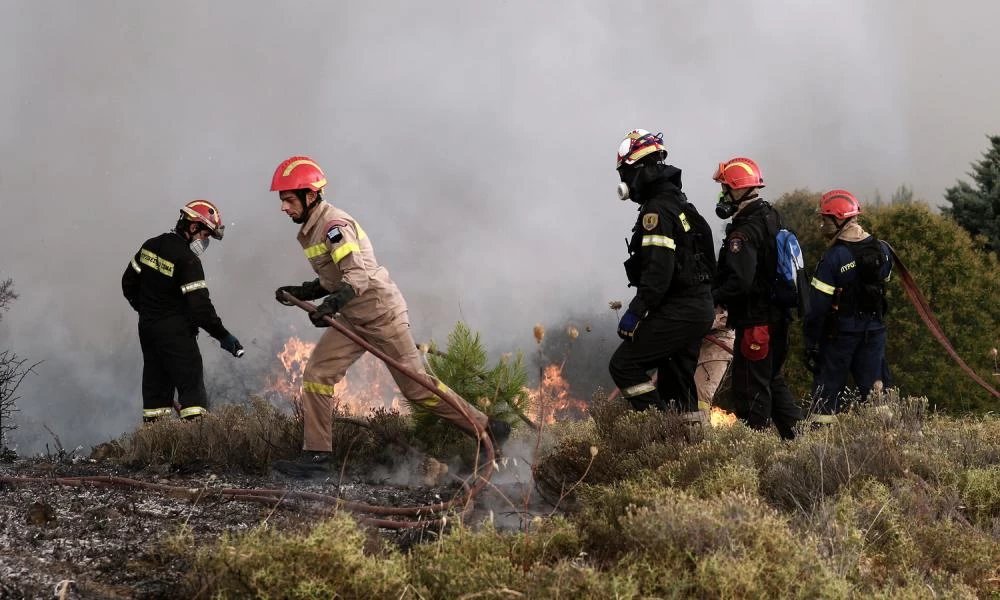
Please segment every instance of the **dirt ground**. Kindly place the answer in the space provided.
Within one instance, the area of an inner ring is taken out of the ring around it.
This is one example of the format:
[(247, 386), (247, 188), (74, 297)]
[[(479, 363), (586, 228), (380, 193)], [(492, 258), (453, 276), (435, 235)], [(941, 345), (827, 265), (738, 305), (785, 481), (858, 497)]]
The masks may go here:
[[(60, 486), (43, 483), (0, 483), (0, 600), (27, 598), (177, 598), (175, 590), (190, 566), (184, 559), (162, 551), (163, 545), (186, 525), (197, 542), (209, 542), (225, 532), (236, 532), (258, 526), (266, 520), (269, 526), (280, 528), (306, 526), (320, 516), (315, 506), (294, 505), (277, 508), (233, 499), (213, 498), (194, 501), (141, 489)], [(34, 458), (0, 463), (0, 476), (49, 478), (90, 475), (112, 475), (192, 488), (257, 487), (297, 489), (337, 495), (353, 500), (384, 505), (408, 506), (421, 505), (453, 496), (457, 483), (447, 487), (417, 487), (351, 482), (338, 486), (336, 479), (293, 480), (277, 474), (262, 478), (206, 472), (191, 474), (170, 473), (163, 469), (127, 470), (111, 463), (79, 458), (57, 461)], [(381, 533), (403, 547), (434, 537), (434, 533), (411, 531), (400, 534), (381, 529)]]

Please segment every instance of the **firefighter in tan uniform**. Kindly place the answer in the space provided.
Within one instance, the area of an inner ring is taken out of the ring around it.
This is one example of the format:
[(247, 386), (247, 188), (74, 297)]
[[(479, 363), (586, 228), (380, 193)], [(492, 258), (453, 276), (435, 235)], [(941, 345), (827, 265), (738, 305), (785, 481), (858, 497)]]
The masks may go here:
[[(371, 242), (364, 230), (348, 213), (324, 201), (322, 193), (327, 181), (320, 167), (307, 156), (294, 156), (280, 163), (274, 174), (271, 189), (279, 193), (282, 209), (300, 228), (297, 238), (318, 278), (297, 286), (284, 286), (276, 290), (276, 299), (285, 305), (284, 291), (301, 300), (325, 299), (309, 317), (316, 327), (329, 327), (323, 317), (338, 315), (340, 320), (373, 345), (418, 373), (424, 373), (418, 349), (411, 335), (406, 303), (386, 269), (378, 264)], [(329, 328), (322, 336), (313, 351), (303, 374), (301, 401), (304, 421), (304, 455), (295, 461), (278, 461), (276, 468), (291, 475), (327, 469), (331, 448), (335, 384), (344, 377), (349, 367), (366, 351), (335, 329)], [(447, 403), (407, 376), (390, 368), (391, 375), (410, 405), (429, 411), (461, 427), (472, 436), (476, 435), (472, 425)], [(473, 406), (465, 408), (497, 441), (502, 442), (510, 432), (505, 422), (490, 420)]]
[[(698, 394), (698, 400), (699, 410), (709, 410), (713, 403), (714, 396), (719, 387), (732, 360), (732, 353), (709, 339), (703, 339), (695, 375), (695, 382)], [(717, 306), (715, 320), (709, 335), (732, 348), (735, 340), (735, 331), (727, 328), (727, 310)]]

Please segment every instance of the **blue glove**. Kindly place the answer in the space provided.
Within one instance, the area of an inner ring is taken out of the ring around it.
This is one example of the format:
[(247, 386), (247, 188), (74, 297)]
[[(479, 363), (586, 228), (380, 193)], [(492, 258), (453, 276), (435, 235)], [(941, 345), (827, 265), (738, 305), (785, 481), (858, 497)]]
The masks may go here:
[(236, 357), (241, 357), (244, 353), (243, 347), (235, 336), (230, 334), (220, 342), (222, 348)]
[(631, 341), (642, 319), (643, 318), (630, 310), (627, 310), (619, 322), (617, 333), (621, 339)]

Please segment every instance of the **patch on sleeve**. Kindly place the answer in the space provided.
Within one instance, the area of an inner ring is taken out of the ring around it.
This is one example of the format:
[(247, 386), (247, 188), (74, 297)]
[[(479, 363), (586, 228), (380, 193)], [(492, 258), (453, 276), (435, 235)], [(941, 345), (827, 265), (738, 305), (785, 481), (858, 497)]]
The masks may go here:
[(729, 253), (734, 254), (738, 254), (743, 248), (744, 244), (744, 240), (742, 236), (734, 235), (730, 237), (727, 243)]
[(328, 240), (332, 243), (336, 243), (340, 242), (343, 238), (343, 234), (339, 226), (335, 225), (330, 227), (327, 231), (326, 236)]
[(657, 227), (659, 220), (658, 214), (654, 213), (648, 213), (643, 215), (642, 220), (643, 228), (648, 231), (652, 231)]

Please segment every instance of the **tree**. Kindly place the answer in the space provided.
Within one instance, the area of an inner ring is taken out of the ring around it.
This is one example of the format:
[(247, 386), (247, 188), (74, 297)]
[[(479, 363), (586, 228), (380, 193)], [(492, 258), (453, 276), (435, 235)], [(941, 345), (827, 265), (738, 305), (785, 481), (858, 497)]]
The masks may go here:
[[(9, 351), (1, 351), (0, 356), (0, 459), (8, 455), (7, 444), (7, 434), (17, 428), (13, 421), (13, 413), (17, 412), (16, 403), (16, 391), (25, 376), (31, 371), (31, 367), (25, 367), (26, 360)], [(10, 305), (17, 297), (11, 278), (0, 281), (0, 321)]]
[(945, 199), (952, 206), (942, 208), (942, 212), (952, 218), (974, 237), (983, 236), (985, 240), (984, 245), (987, 250), (1000, 251), (1000, 135), (989, 136), (990, 147), (979, 161), (972, 163), (972, 172), (967, 174), (972, 178), (972, 184), (959, 180), (957, 185), (946, 190)]
[[(890, 243), (911, 272), (960, 356), (988, 382), (994, 365), (989, 351), (1000, 341), (1000, 269), (996, 254), (984, 251), (956, 221), (934, 213), (922, 201), (877, 207), (867, 206), (860, 219), (867, 230)], [(889, 303), (887, 356), (894, 382), (904, 393), (925, 396), (940, 409), (956, 412), (997, 410), (997, 401), (965, 375), (931, 336), (895, 278), (888, 286), (887, 296)], [(828, 245), (819, 232), (815, 209), (821, 196), (802, 189), (780, 197), (776, 204), (788, 226), (796, 230), (805, 254), (807, 270), (811, 273)], [(801, 364), (801, 326), (794, 326), (793, 345), (785, 375), (795, 393), (804, 396), (809, 392), (811, 377)]]

